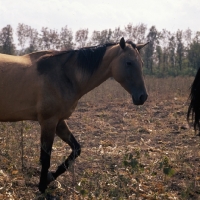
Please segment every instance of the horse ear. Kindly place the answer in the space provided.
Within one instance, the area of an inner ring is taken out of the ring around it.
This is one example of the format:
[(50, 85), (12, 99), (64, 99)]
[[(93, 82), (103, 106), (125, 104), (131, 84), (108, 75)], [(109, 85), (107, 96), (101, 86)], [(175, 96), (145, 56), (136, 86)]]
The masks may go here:
[(144, 44), (137, 44), (136, 47), (139, 52), (144, 46), (145, 46), (150, 43), (148, 42)]
[(124, 37), (122, 37), (120, 41), (120, 46), (123, 50), (124, 49), (126, 45), (125, 42)]

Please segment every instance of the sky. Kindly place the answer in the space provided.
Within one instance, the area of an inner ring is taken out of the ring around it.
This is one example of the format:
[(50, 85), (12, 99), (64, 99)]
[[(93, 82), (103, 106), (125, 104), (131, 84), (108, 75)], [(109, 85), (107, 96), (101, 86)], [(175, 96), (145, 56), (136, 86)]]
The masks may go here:
[(0, 30), (7, 25), (10, 24), (15, 32), (18, 23), (23, 23), (32, 27), (40, 31), (42, 27), (46, 27), (60, 31), (61, 28), (66, 26), (73, 31), (73, 33), (80, 29), (84, 29), (89, 28), (89, 35), (95, 30), (99, 31), (110, 28), (113, 30), (119, 26), (122, 30), (130, 23), (134, 25), (138, 25), (144, 23), (148, 29), (154, 24), (159, 31), (166, 28), (168, 31), (175, 32), (179, 29), (183, 31), (189, 28), (194, 32), (200, 31), (200, 0), (0, 0)]

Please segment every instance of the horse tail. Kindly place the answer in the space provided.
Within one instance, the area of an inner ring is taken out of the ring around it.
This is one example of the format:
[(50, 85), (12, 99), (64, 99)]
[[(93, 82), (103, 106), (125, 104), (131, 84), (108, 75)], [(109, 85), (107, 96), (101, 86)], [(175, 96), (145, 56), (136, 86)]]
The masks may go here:
[(197, 129), (199, 130), (199, 136), (200, 134), (200, 102), (200, 68), (199, 68), (196, 75), (194, 80), (191, 86), (190, 97), (189, 95), (190, 103), (190, 104), (188, 108), (187, 117), (188, 122), (190, 118), (190, 115), (192, 115), (192, 119), (193, 127), (196, 133)]

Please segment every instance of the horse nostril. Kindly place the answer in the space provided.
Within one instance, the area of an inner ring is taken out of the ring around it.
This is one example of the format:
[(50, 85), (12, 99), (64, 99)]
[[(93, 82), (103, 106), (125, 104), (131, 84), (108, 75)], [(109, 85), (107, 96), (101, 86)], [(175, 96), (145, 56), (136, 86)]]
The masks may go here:
[(141, 95), (139, 99), (140, 99), (140, 102), (144, 102), (144, 95)]
[(144, 94), (142, 94), (139, 99), (140, 99), (140, 102), (145, 102), (147, 99), (148, 95)]

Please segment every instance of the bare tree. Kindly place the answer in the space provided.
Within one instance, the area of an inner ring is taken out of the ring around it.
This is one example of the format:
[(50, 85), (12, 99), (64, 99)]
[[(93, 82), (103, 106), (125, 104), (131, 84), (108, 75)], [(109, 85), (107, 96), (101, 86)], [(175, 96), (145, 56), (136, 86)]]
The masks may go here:
[(116, 42), (120, 41), (120, 38), (124, 36), (125, 35), (124, 31), (121, 30), (120, 27), (117, 27), (117, 29), (116, 27), (114, 31), (112, 31), (111, 41)]
[(15, 46), (13, 42), (13, 30), (11, 26), (12, 25), (7, 25), (6, 27), (2, 28), (2, 30), (0, 32), (0, 40), (1, 52), (7, 54), (13, 55), (15, 52)]
[(18, 45), (21, 46), (22, 49), (24, 49), (29, 35), (29, 31), (30, 27), (29, 26), (22, 23), (19, 23), (17, 27), (17, 31), (18, 43), (19, 41)]
[(176, 50), (177, 55), (177, 59), (180, 71), (181, 69), (182, 71), (182, 65), (184, 53), (184, 49), (183, 38), (183, 32), (179, 30), (178, 30), (176, 34), (177, 44), (177, 52)]
[(80, 48), (86, 46), (86, 42), (88, 38), (88, 29), (81, 29), (77, 31), (75, 35), (75, 41), (80, 44), (77, 46)]
[(60, 45), (62, 50), (64, 50), (73, 49), (74, 45), (73, 41), (72, 43), (73, 38), (73, 34), (71, 30), (69, 30), (67, 26), (66, 26), (62, 28), (60, 34)]

